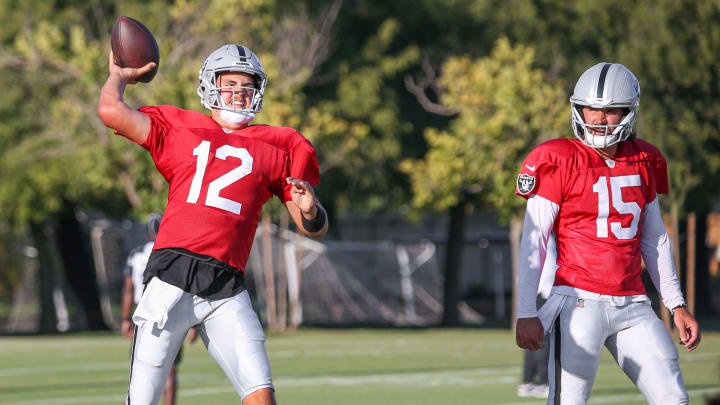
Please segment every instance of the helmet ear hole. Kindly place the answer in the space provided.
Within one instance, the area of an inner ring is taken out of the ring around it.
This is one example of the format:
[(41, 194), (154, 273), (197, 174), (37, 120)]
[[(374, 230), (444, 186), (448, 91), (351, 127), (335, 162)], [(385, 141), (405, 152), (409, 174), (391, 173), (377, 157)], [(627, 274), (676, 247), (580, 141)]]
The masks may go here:
[(579, 115), (579, 116), (583, 118), (584, 121), (583, 107), (585, 106), (575, 104), (574, 107)]

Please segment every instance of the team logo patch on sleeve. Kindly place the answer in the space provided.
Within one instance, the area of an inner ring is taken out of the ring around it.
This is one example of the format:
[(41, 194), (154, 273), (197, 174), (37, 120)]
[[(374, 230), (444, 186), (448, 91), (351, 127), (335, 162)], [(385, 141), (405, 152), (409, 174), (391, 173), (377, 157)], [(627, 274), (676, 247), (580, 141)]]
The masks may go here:
[(517, 180), (517, 188), (519, 192), (523, 195), (530, 193), (534, 189), (536, 182), (535, 177), (527, 174), (519, 174)]

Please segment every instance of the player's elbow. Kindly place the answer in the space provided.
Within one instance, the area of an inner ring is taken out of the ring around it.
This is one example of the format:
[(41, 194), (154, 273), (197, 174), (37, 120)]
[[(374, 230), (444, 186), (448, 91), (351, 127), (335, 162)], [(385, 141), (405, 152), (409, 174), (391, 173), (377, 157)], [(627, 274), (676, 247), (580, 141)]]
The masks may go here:
[(101, 98), (97, 108), (97, 112), (98, 116), (104, 124), (108, 127), (116, 129), (117, 125), (120, 120), (120, 111), (116, 103), (109, 102)]
[(98, 116), (107, 127), (118, 130), (128, 122), (128, 116), (131, 111), (127, 105), (123, 102), (121, 98), (116, 97), (112, 92), (108, 91), (104, 88), (101, 92), (98, 104), (97, 111)]

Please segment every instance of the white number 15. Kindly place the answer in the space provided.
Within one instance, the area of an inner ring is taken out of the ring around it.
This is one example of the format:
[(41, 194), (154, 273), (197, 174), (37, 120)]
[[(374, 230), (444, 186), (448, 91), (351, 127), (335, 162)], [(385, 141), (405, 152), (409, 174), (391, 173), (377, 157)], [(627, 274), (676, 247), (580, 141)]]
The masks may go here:
[[(615, 236), (619, 239), (632, 239), (636, 234), (638, 230), (638, 225), (641, 214), (641, 207), (635, 202), (624, 202), (622, 198), (622, 188), (627, 187), (640, 186), (642, 181), (639, 174), (631, 175), (610, 177), (611, 192), (612, 198), (612, 206), (621, 214), (631, 214), (633, 217), (629, 228), (624, 228), (620, 222), (610, 222), (610, 229)], [(593, 192), (598, 193), (598, 215), (596, 220), (597, 230), (597, 237), (602, 238), (608, 238), (608, 220), (609, 212), (610, 194), (605, 176), (601, 176), (597, 182), (593, 185)]]

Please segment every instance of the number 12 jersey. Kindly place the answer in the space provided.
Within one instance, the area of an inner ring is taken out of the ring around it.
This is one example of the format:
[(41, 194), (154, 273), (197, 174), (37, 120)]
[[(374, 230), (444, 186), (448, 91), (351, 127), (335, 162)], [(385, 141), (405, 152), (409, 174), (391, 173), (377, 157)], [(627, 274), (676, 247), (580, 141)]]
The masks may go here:
[(255, 125), (228, 133), (210, 117), (201, 113), (169, 106), (149, 106), (140, 109), (151, 121), (149, 136), (142, 146), (149, 151), (158, 170), (169, 183), (168, 203), (153, 249), (183, 248), (199, 254), (210, 256), (244, 272), (263, 204), (274, 195), (285, 201), (290, 200), (289, 188), (285, 180), (289, 176), (302, 178), (314, 186), (319, 182), (318, 167), (313, 146), (296, 131), (289, 128)]

